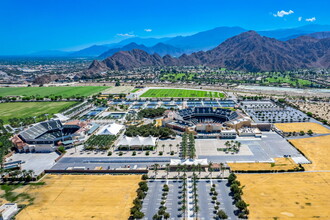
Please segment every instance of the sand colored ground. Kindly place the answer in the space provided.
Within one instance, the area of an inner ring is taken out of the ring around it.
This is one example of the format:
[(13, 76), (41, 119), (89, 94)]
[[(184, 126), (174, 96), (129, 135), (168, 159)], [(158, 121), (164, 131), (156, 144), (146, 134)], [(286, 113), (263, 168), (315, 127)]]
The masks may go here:
[(112, 87), (106, 90), (102, 91), (102, 94), (126, 94), (131, 92), (134, 88), (133, 86), (116, 86), (118, 87), (114, 86), (116, 87)]
[(329, 160), (330, 152), (330, 135), (326, 135), (328, 136), (313, 137), (309, 138), (295, 139), (289, 141), (305, 155), (308, 159), (312, 161), (312, 164), (306, 164), (302, 165), (304, 166), (306, 170), (330, 170), (330, 158)]
[(46, 220), (72, 219), (76, 220), (87, 219), (113, 220), (128, 219), (133, 200), (136, 196), (136, 190), (138, 187), (138, 183), (141, 179), (141, 176), (135, 175), (120, 175), (116, 176), (106, 175), (50, 175), (41, 180), (46, 182), (45, 186), (33, 187), (28, 187), (27, 192), (35, 198), (34, 204), (22, 210), (17, 217), (18, 220)]
[(330, 133), (330, 130), (326, 128), (319, 124), (310, 122), (303, 122), (301, 123), (276, 123), (274, 124), (276, 127), (284, 132), (298, 132), (302, 131), (307, 132), (308, 130), (312, 130), (314, 133), (321, 134)]
[(249, 219), (255, 220), (258, 219), (262, 220), (275, 219), (281, 220), (288, 219), (306, 220), (313, 219), (319, 219), (326, 220), (330, 219), (330, 210), (329, 212), (330, 200), (330, 187), (330, 173), (325, 172), (323, 173), (293, 173), (271, 174), (238, 174), (238, 179), (244, 187), (243, 192), (244, 192), (243, 199), (250, 205), (249, 208), (250, 212)]
[(273, 163), (228, 163), (228, 164), (232, 171), (248, 171), (267, 170), (275, 170), (273, 171), (280, 170), (292, 170), (298, 167), (298, 165), (290, 158), (274, 158), (275, 162)]
[(306, 112), (310, 112), (319, 117), (330, 122), (330, 113), (329, 111), (330, 107), (330, 103), (328, 102), (318, 101), (308, 102), (300, 100), (298, 101), (294, 101), (290, 103), (294, 104), (297, 108)]

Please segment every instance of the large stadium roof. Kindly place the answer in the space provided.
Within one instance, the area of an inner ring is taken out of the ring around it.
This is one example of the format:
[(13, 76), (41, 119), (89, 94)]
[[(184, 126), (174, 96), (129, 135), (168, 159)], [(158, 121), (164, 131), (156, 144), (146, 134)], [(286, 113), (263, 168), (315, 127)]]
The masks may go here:
[(49, 131), (61, 129), (63, 126), (60, 120), (49, 120), (51, 121), (43, 122), (42, 122), (31, 127), (24, 131), (20, 133), (20, 135), (23, 139), (28, 140), (36, 139)]

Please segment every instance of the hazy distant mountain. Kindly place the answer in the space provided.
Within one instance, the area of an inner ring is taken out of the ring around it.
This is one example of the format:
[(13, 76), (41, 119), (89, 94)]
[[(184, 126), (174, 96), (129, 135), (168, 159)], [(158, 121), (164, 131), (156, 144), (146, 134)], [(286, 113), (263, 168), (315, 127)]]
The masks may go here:
[(105, 58), (111, 56), (116, 53), (120, 51), (129, 51), (135, 49), (139, 49), (151, 54), (157, 53), (158, 55), (163, 56), (168, 54), (173, 56), (177, 56), (182, 55), (184, 51), (181, 49), (176, 48), (170, 45), (165, 44), (163, 43), (159, 43), (151, 47), (148, 47), (142, 44), (131, 43), (129, 44), (124, 46), (120, 48), (113, 48), (108, 50), (100, 55), (99, 58)]
[(210, 49), (215, 47), (227, 39), (241, 33), (246, 31), (245, 29), (238, 27), (218, 27), (211, 30), (204, 31), (190, 36), (181, 36), (175, 37), (165, 42), (167, 44), (173, 45), (173, 46), (187, 50), (189, 50), (193, 52), (201, 50), (205, 50)]
[(307, 36), (312, 37), (317, 39), (321, 39), (328, 38), (330, 37), (330, 31), (327, 31), (323, 32), (317, 32), (309, 34), (303, 35), (298, 35), (290, 36), (285, 38), (279, 39), (285, 41), (287, 40), (296, 38), (300, 36)]
[(70, 53), (70, 56), (77, 57), (96, 57), (108, 50), (111, 49), (107, 46), (103, 45), (93, 45), (93, 46), (74, 52)]
[(148, 47), (164, 42), (172, 38), (168, 37), (160, 38), (148, 38), (132, 37), (134, 38), (130, 38), (123, 40), (115, 44), (123, 46), (131, 43), (142, 44)]
[(304, 36), (287, 41), (280, 41), (273, 38), (263, 37), (254, 31), (248, 31), (228, 39), (224, 42), (215, 48), (205, 52), (201, 51), (188, 55), (184, 54), (178, 58), (174, 58), (168, 55), (161, 58), (158, 54), (151, 55), (142, 50), (136, 49), (129, 51), (121, 51), (102, 61), (94, 61), (87, 72), (91, 73), (96, 73), (100, 71), (111, 70), (128, 70), (133, 68), (151, 66), (183, 66), (187, 65), (191, 66), (202, 65), (220, 67), (225, 67), (232, 70), (257, 71), (281, 71), (298, 69), (303, 68), (330, 68), (330, 38), (320, 39)]
[[(123, 40), (117, 43), (102, 45), (96, 45), (77, 51), (71, 53), (60, 51), (47, 51), (36, 53), (37, 55), (48, 56), (60, 56), (69, 55), (72, 57), (97, 57), (109, 49), (121, 48), (131, 43), (142, 44), (147, 47), (150, 47), (159, 43), (163, 43), (180, 49), (187, 53), (197, 52), (196, 51), (212, 49), (223, 42), (227, 39), (246, 31), (248, 31), (240, 27), (218, 27), (211, 30), (201, 32), (188, 36), (180, 36), (169, 38), (144, 38), (136, 37)], [(264, 31), (257, 31), (260, 35), (278, 39), (279, 40), (287, 40), (317, 32), (325, 32), (330, 31), (330, 25), (319, 25), (313, 24), (311, 25), (306, 25), (301, 27), (293, 28)]]
[(319, 32), (330, 31), (330, 25), (315, 25), (311, 24), (313, 25), (307, 25), (295, 28), (286, 29), (282, 29), (266, 31), (258, 31), (258, 32), (260, 35), (278, 39), (283, 39), (287, 40), (312, 33)]

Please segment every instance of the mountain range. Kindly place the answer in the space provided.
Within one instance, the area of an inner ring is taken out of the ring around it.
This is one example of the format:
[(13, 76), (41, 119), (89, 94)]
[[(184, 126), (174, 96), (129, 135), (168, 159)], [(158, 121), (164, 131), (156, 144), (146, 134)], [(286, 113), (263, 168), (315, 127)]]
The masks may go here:
[(139, 49), (144, 51), (150, 54), (158, 53), (161, 57), (162, 56), (169, 54), (169, 55), (176, 56), (182, 55), (184, 52), (184, 50), (180, 49), (170, 45), (162, 43), (157, 43), (156, 45), (149, 47), (146, 46), (142, 44), (137, 44), (133, 42), (121, 47), (110, 49), (100, 55), (98, 58), (105, 58), (111, 56), (116, 53), (120, 51), (129, 51), (135, 49)]
[[(249, 31), (240, 27), (218, 27), (213, 29), (186, 36), (182, 36), (159, 38), (143, 38), (135, 37), (126, 39), (118, 43), (91, 46), (78, 51), (71, 52), (57, 51), (44, 51), (32, 54), (29, 56), (56, 56), (79, 57), (83, 57), (104, 58), (111, 55), (116, 52), (134, 49), (142, 49), (142, 47), (148, 47), (148, 49), (144, 48), (144, 50), (151, 54), (156, 53), (163, 55), (168, 54), (172, 56), (178, 56), (184, 53), (188, 54), (199, 51), (205, 51), (214, 48), (226, 40), (241, 33)], [(317, 32), (330, 32), (330, 25), (318, 25), (314, 24), (295, 28), (261, 31), (257, 31), (260, 35), (278, 39), (279, 40), (287, 40), (310, 34)], [(131, 46), (134, 46), (130, 43), (134, 43), (135, 48)], [(157, 44), (161, 43), (161, 45)]]
[[(310, 36), (301, 36), (297, 38), (283, 41), (263, 36), (254, 31), (247, 31), (230, 38), (225, 41), (213, 49), (206, 51), (201, 51), (190, 54), (191, 55), (184, 54), (177, 58), (167, 55), (162, 57), (157, 54), (150, 54), (142, 50), (136, 49), (129, 51), (120, 51), (102, 61), (94, 60), (88, 69), (87, 74), (93, 74), (103, 72), (109, 70), (129, 70), (140, 67), (157, 66), (191, 66), (202, 65), (214, 67), (225, 67), (232, 70), (239, 70), (255, 72), (260, 71), (282, 71), (299, 69), (304, 68), (330, 68), (330, 38), (317, 39)], [(318, 36), (327, 36), (327, 34), (315, 34)]]

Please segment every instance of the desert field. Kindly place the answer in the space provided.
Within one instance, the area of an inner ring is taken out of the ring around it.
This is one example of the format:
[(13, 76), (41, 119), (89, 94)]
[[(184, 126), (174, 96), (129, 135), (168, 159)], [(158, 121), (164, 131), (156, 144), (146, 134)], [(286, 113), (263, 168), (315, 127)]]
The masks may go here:
[(64, 98), (74, 96), (89, 96), (100, 92), (110, 87), (100, 86), (68, 86), (66, 87), (9, 87), (4, 87), (0, 88), (0, 95), (3, 96), (36, 96), (41, 97), (50, 96), (48, 97), (57, 96), (63, 96)]
[(102, 94), (126, 94), (131, 92), (135, 89), (134, 88), (133, 86), (118, 86), (116, 87), (117, 86), (113, 87), (107, 89), (103, 91), (102, 90)]
[(314, 133), (321, 134), (330, 133), (330, 130), (326, 128), (319, 124), (310, 122), (300, 122), (302, 123), (297, 122), (299, 123), (276, 123), (274, 124), (276, 127), (284, 132), (298, 132), (302, 131), (307, 132), (308, 130), (312, 130)]
[(51, 115), (54, 114), (61, 112), (62, 110), (67, 108), (77, 103), (75, 102), (14, 102), (10, 103), (1, 103), (0, 106), (0, 119), (4, 120), (4, 122), (8, 122), (8, 119), (17, 117), (20, 118), (38, 116), (46, 113)]
[(330, 170), (330, 162), (329, 158), (330, 152), (330, 135), (326, 135), (328, 136), (313, 137), (309, 138), (297, 139), (290, 140), (291, 143), (298, 149), (305, 154), (305, 155), (308, 159), (312, 161), (312, 164), (306, 164), (302, 165), (304, 166), (306, 170)]
[(329, 111), (330, 107), (330, 103), (328, 102), (313, 102), (297, 101), (293, 101), (295, 102), (290, 102), (293, 104), (301, 110), (308, 112), (310, 112), (327, 121), (330, 122), (330, 113)]
[(141, 179), (140, 175), (120, 175), (116, 176), (110, 175), (46, 175), (41, 181), (47, 183), (43, 186), (33, 187), (29, 187), (25, 190), (35, 198), (33, 205), (27, 207), (20, 212), (15, 219), (20, 220), (48, 220), (71, 219), (75, 220), (88, 219), (114, 220), (121, 219), (128, 219), (133, 200), (136, 196), (136, 190)]
[(330, 203), (330, 191), (325, 189), (330, 189), (330, 173), (323, 173), (293, 173), (271, 174), (241, 174), (237, 175), (238, 179), (244, 187), (243, 192), (243, 198), (249, 205), (250, 214), (248, 219), (272, 220), (276, 219), (280, 220), (289, 219), (303, 220), (312, 219), (319, 219), (326, 220), (330, 219), (329, 205)]
[(142, 94), (140, 97), (145, 97), (164, 98), (169, 98), (173, 97), (174, 98), (178, 97), (179, 98), (183, 97), (192, 98), (194, 97), (199, 98), (209, 97), (218, 98), (222, 98), (226, 96), (223, 93), (219, 92), (214, 92), (199, 90), (178, 89), (149, 89), (149, 90)]
[(275, 162), (273, 163), (228, 163), (228, 165), (231, 169), (233, 171), (246, 171), (269, 170), (275, 171), (280, 170), (292, 170), (298, 167), (298, 165), (290, 158), (274, 158)]

